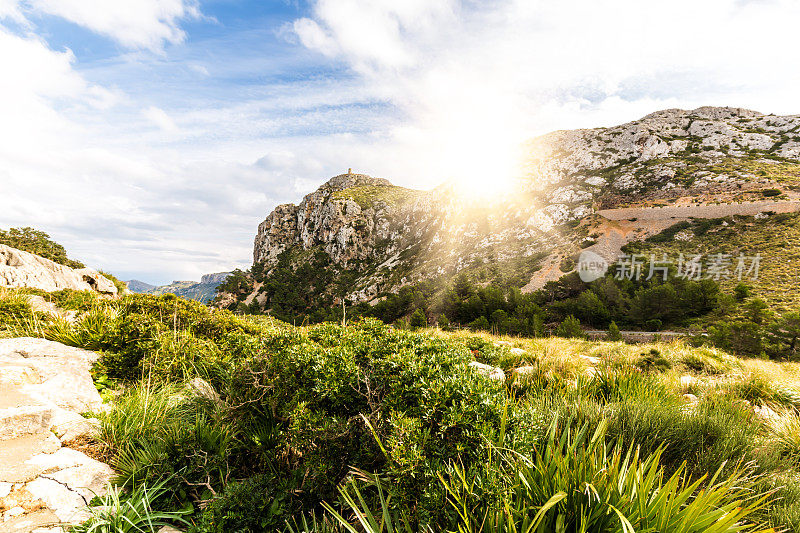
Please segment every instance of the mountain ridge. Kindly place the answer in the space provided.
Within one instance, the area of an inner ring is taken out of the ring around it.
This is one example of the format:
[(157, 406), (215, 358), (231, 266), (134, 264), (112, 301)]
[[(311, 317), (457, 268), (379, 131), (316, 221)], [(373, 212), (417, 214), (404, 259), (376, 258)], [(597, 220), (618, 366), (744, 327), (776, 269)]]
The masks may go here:
[(462, 199), (447, 185), (426, 192), (397, 186), (385, 179), (350, 173), (333, 177), (297, 204), (280, 204), (259, 226), (254, 243), (254, 282), (260, 286), (246, 297), (268, 310), (274, 291), (268, 283), (279, 269), (295, 270), (311, 261), (328, 274), (321, 276), (319, 286), (309, 285), (308, 291), (326, 295), (326, 301), (373, 302), (409, 283), (452, 278), (462, 271), (479, 280), (516, 284), (529, 292), (573, 270), (575, 255), (586, 247), (612, 261), (626, 243), (649, 238), (678, 222), (681, 217), (650, 221), (614, 221), (600, 215), (610, 209), (633, 209), (692, 204), (751, 204), (762, 200), (789, 201), (800, 200), (800, 115), (775, 116), (741, 108), (705, 107), (690, 110), (670, 109), (653, 112), (638, 120), (612, 127), (555, 131), (528, 141), (523, 177), (515, 183), (516, 189), (496, 198), (476, 200)]

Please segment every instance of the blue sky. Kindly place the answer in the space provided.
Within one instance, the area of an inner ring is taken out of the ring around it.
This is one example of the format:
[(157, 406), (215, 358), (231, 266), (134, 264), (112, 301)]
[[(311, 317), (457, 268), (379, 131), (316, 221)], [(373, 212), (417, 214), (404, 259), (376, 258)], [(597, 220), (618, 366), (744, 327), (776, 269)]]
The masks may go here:
[(518, 145), (533, 136), (561, 128), (606, 126), (629, 121), (661, 108), (730, 105), (783, 114), (800, 113), (800, 77), (795, 38), (800, 6), (791, 0), (722, 0), (657, 2), (637, 0), (492, 1), (426, 0), (195, 1), (185, 0), (0, 0), (0, 227), (31, 225), (48, 232), (75, 257), (122, 276), (155, 283), (198, 278), (203, 273), (249, 266), (255, 229), (277, 203), (295, 202), (330, 177), (350, 167), (410, 187), (431, 188), (448, 179), (483, 183), (511, 172)]

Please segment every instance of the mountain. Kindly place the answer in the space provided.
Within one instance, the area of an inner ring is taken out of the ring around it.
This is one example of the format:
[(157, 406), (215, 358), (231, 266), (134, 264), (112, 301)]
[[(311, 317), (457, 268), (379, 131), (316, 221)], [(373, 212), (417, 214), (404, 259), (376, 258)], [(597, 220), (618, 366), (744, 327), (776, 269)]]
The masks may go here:
[(134, 293), (147, 293), (157, 287), (148, 283), (137, 280), (130, 280), (125, 282), (128, 286), (129, 290)]
[(200, 282), (192, 281), (174, 281), (170, 284), (161, 286), (156, 286), (136, 280), (127, 281), (130, 291), (142, 293), (161, 294), (172, 293), (185, 298), (199, 301), (203, 303), (207, 303), (216, 297), (216, 288), (224, 282), (231, 273), (229, 272), (222, 272), (203, 275)]
[[(524, 176), (511, 189), (476, 200), (458, 194), (458, 184), (448, 184), (427, 192), (398, 187), (384, 179), (351, 173), (335, 176), (297, 204), (280, 205), (260, 224), (256, 235), (250, 290), (238, 294), (238, 300), (249, 304), (254, 300), (268, 310), (277, 300), (286, 305), (330, 305), (341, 300), (375, 303), (404, 286), (422, 282), (446, 282), (462, 272), (478, 282), (511, 284), (528, 293), (574, 270), (581, 250), (591, 251), (613, 263), (627, 246), (639, 245), (638, 253), (647, 253), (655, 244), (647, 239), (676, 241), (661, 234), (679, 223), (700, 219), (727, 220), (725, 227), (737, 226), (737, 236), (793, 224), (800, 209), (800, 116), (773, 116), (738, 108), (704, 107), (693, 110), (668, 109), (620, 126), (553, 132), (528, 142)], [(704, 231), (702, 227), (679, 236), (688, 244)], [(750, 244), (742, 243), (729, 253), (757, 253)], [(790, 230), (785, 245), (800, 247)], [(494, 186), (493, 176), (486, 176), (487, 192)], [(773, 244), (769, 239), (757, 238), (752, 241)], [(725, 243), (720, 239), (711, 239), (715, 247)], [(791, 283), (787, 276), (776, 282)]]

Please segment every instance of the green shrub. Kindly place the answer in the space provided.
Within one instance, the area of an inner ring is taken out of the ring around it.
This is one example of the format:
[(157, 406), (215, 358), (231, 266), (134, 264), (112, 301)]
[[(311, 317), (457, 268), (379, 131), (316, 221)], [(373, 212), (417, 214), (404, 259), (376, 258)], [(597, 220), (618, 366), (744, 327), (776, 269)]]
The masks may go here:
[[(438, 503), (441, 491), (436, 482), (436, 470), (456, 456), (466, 464), (479, 460), (486, 448), (486, 437), (499, 429), (504, 401), (501, 384), (487, 380), (466, 367), (471, 358), (467, 348), (440, 339), (392, 329), (370, 319), (347, 328), (331, 324), (314, 325), (305, 336), (295, 331), (275, 335), (266, 342), (264, 352), (237, 368), (231, 378), (228, 400), (234, 407), (233, 416), (241, 424), (259, 423), (280, 428), (281, 442), (265, 453), (277, 458), (273, 466), (289, 473), (301, 468), (304, 473), (304, 499), (315, 502), (332, 497), (352, 466), (372, 470), (381, 467), (396, 478), (397, 499), (415, 506), (421, 521), (443, 513)], [(361, 417), (368, 419), (386, 445), (385, 455)]]
[(584, 334), (582, 329), (580, 326), (580, 321), (572, 315), (568, 315), (564, 321), (559, 324), (555, 331), (555, 336), (570, 338), (583, 338)]
[(672, 368), (672, 362), (666, 358), (656, 349), (652, 349), (650, 352), (641, 354), (640, 359), (635, 363), (638, 368), (645, 371), (651, 371), (664, 372)]

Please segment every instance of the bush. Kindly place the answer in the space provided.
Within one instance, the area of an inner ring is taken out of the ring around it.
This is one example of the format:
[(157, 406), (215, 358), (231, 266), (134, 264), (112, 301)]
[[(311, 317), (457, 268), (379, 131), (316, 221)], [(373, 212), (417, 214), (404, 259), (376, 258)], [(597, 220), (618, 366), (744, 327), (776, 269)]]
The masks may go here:
[(424, 312), (420, 309), (416, 309), (412, 314), (410, 320), (410, 326), (413, 328), (418, 328), (427, 327), (428, 323), (427, 318)]
[[(262, 425), (276, 428), (282, 439), (260, 452), (274, 460), (271, 467), (290, 476), (293, 471), (303, 471), (303, 499), (307, 505), (334, 497), (338, 486), (347, 476), (350, 465), (369, 470), (383, 468), (395, 478), (397, 500), (415, 508), (419, 520), (430, 521), (444, 512), (439, 503), (442, 489), (437, 485), (436, 472), (453, 459), (470, 465), (484, 455), (487, 437), (499, 429), (503, 407), (502, 386), (468, 370), (467, 363), (473, 358), (466, 348), (440, 339), (392, 329), (369, 319), (347, 328), (331, 324), (313, 326), (305, 336), (294, 331), (275, 335), (266, 343), (264, 351), (236, 369), (231, 379), (228, 400), (234, 407), (232, 415), (239, 425)], [(386, 448), (381, 450), (364, 420), (368, 420)]]
[(568, 338), (583, 338), (584, 334), (582, 329), (580, 326), (580, 321), (572, 315), (570, 315), (556, 328), (555, 333), (556, 336)]
[(618, 341), (622, 340), (622, 336), (618, 327), (616, 323), (613, 320), (609, 325), (607, 336), (608, 341)]

